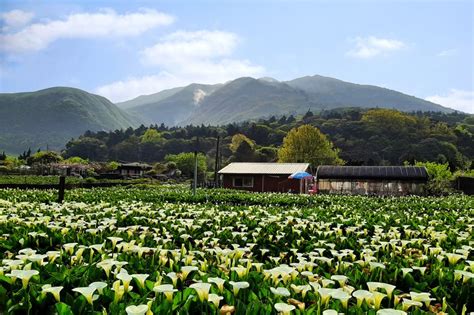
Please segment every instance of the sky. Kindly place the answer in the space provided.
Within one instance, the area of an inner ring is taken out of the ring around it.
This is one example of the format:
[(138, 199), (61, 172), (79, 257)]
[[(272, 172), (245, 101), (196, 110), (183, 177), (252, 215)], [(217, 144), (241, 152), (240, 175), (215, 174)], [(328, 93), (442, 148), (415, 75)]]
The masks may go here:
[(104, 96), (115, 102), (124, 101), (138, 96), (192, 83), (222, 83), (242, 76), (261, 77), (272, 77), (279, 80), (288, 80), (303, 76), (317, 74), (356, 83), (382, 86), (466, 112), (474, 113), (474, 1), (432, 0), (289, 1), (250, 0), (194, 1), (171, 0), (167, 1), (37, 1), (19, 1), (1, 0), (0, 5), (0, 92), (14, 92), (33, 91), (54, 86), (71, 86)]

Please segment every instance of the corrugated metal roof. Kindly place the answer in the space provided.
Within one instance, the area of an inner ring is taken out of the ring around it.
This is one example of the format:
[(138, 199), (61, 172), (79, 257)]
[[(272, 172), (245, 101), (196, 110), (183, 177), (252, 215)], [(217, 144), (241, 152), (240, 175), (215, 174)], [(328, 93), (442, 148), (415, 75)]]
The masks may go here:
[(254, 162), (256, 163), (248, 162), (233, 162), (228, 165), (222, 169), (217, 173), (222, 174), (286, 174), (290, 175), (296, 172), (305, 171), (309, 168), (309, 163), (264, 163)]
[(316, 173), (316, 178), (327, 179), (402, 179), (423, 180), (427, 180), (428, 175), (425, 167), (409, 166), (323, 166), (318, 166)]

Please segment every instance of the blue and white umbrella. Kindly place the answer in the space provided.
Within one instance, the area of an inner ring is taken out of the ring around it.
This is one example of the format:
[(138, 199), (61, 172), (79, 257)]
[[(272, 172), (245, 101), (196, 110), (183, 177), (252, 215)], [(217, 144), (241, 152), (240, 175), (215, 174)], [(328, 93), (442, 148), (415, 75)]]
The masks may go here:
[(299, 179), (297, 180), (309, 177), (312, 177), (312, 175), (308, 173), (303, 171), (299, 171), (294, 173), (287, 178), (292, 179)]

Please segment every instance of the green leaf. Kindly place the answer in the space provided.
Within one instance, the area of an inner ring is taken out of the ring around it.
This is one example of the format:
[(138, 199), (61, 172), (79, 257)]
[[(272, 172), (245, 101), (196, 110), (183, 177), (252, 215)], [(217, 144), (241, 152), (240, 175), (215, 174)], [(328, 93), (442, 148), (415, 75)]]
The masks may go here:
[(5, 283), (12, 284), (11, 280), (10, 278), (3, 275), (0, 275), (0, 281), (7, 282)]
[(73, 313), (69, 305), (68, 305), (64, 303), (60, 302), (55, 304), (56, 309), (59, 315), (73, 315)]

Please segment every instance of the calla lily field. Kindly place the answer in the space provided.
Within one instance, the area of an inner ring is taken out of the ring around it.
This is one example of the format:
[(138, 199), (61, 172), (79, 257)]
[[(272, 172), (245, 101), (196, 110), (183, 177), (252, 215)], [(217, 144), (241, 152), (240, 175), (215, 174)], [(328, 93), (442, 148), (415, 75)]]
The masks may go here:
[(184, 187), (156, 187), (137, 186), (67, 190), (64, 203), (55, 203), (55, 191), (0, 189), (0, 314), (123, 314), (134, 315), (167, 314), (466, 314), (474, 310), (474, 198), (460, 195), (441, 197), (384, 197), (272, 194), (261, 194), (222, 190), (199, 190), (194, 196)]

